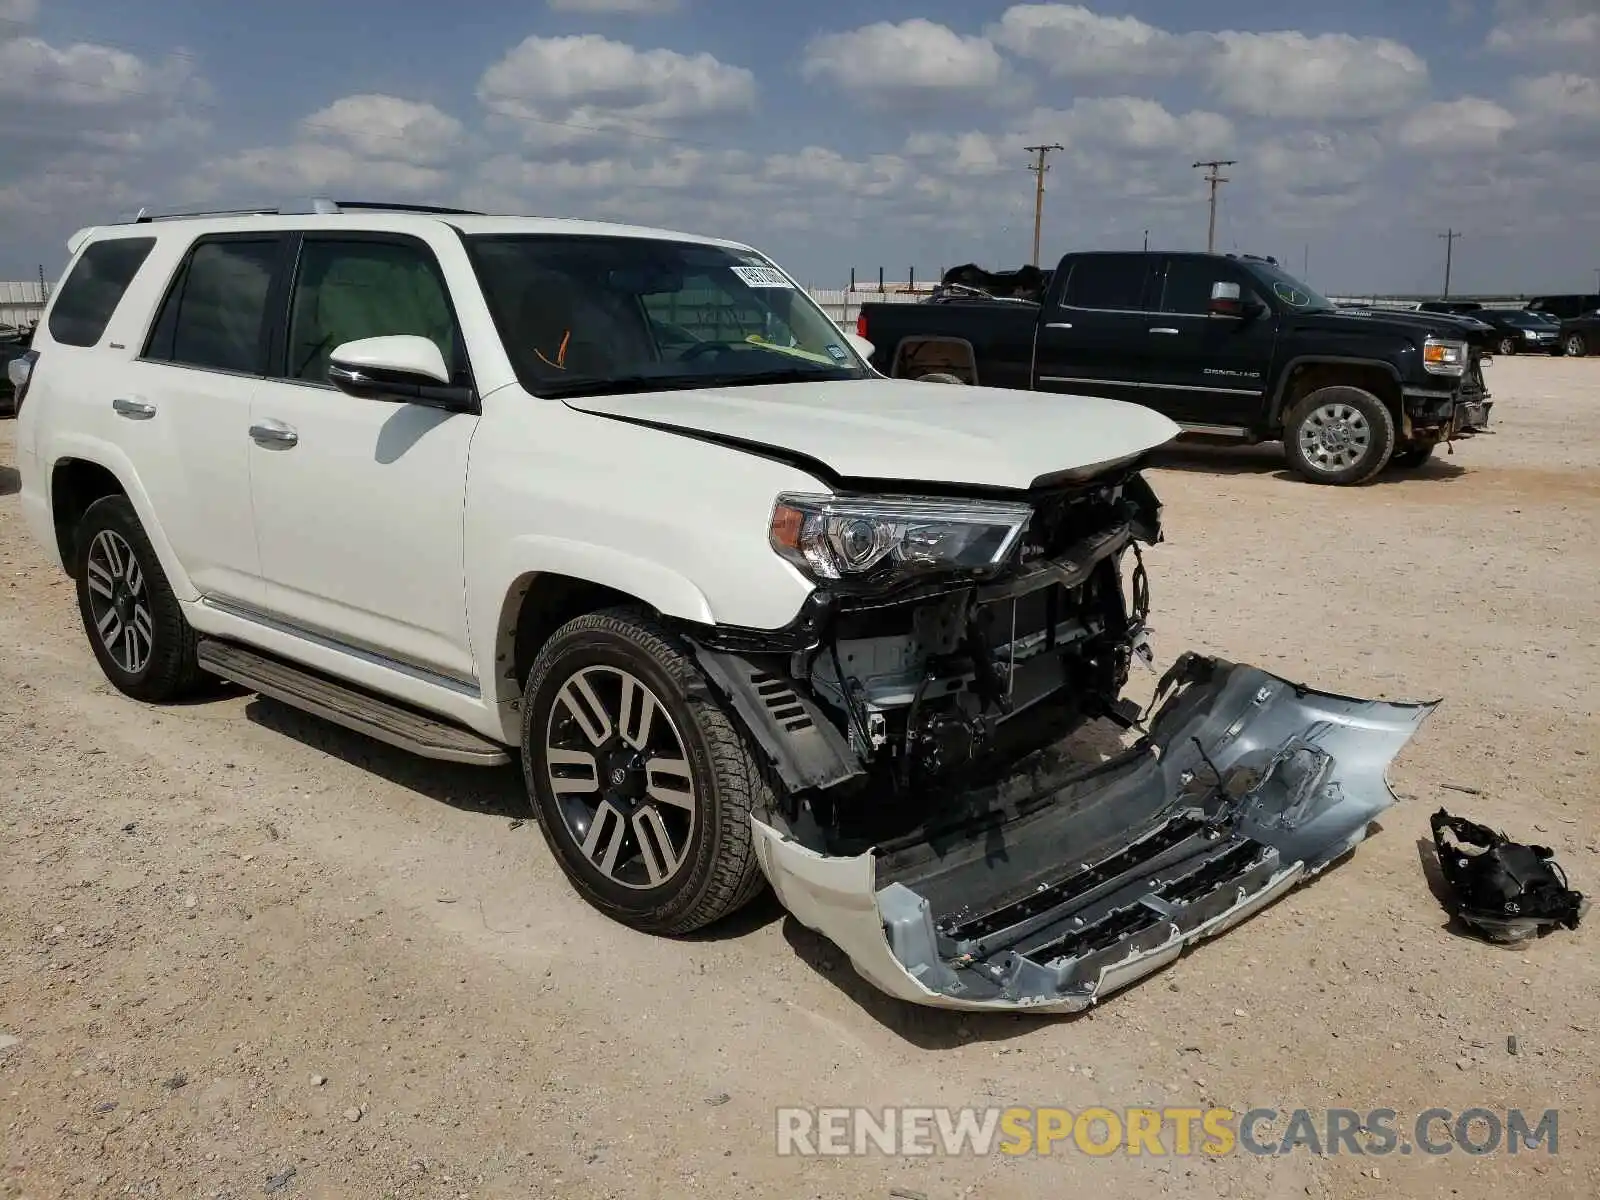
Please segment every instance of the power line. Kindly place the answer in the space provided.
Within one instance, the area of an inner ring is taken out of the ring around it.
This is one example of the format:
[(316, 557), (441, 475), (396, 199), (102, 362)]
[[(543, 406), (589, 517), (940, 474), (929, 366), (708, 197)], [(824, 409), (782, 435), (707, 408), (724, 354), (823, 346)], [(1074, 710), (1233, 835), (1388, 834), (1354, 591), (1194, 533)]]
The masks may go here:
[(1437, 235), (1440, 239), (1447, 240), (1447, 250), (1442, 298), (1449, 299), (1453, 258), (1453, 242), (1464, 235), (1460, 231), (1448, 230)]
[(1231, 181), (1219, 175), (1220, 167), (1236, 165), (1238, 160), (1203, 160), (1194, 163), (1192, 168), (1208, 167), (1209, 171), (1205, 178), (1209, 186), (1209, 218), (1207, 252), (1214, 252), (1215, 243), (1218, 185)]
[(1043, 201), (1045, 189), (1044, 178), (1046, 172), (1050, 169), (1046, 161), (1047, 153), (1064, 150), (1064, 146), (1057, 144), (1026, 146), (1027, 151), (1036, 155), (1036, 162), (1027, 169), (1036, 174), (1035, 210), (1034, 217), (1032, 266), (1039, 267)]

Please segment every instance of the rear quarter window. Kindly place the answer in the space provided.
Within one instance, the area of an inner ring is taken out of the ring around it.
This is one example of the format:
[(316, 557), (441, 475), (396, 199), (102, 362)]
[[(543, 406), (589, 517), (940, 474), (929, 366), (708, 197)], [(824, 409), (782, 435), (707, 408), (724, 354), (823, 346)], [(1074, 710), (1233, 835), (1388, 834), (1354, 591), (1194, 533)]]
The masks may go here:
[(51, 339), (65, 345), (89, 347), (98, 343), (124, 294), (155, 244), (153, 237), (103, 239), (85, 248), (65, 280), (51, 310), (48, 326)]

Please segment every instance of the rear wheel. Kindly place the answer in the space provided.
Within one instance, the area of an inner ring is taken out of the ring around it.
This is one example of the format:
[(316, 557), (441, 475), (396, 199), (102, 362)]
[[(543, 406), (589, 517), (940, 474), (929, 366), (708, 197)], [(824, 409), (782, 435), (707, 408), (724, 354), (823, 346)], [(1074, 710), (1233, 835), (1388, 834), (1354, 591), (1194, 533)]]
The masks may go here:
[(1356, 485), (1373, 478), (1388, 463), (1397, 439), (1393, 417), (1382, 401), (1372, 393), (1353, 386), (1335, 386), (1318, 389), (1304, 397), (1289, 413), (1284, 436), (1286, 453), (1292, 467), (1310, 482), (1335, 485)]
[(646, 932), (671, 935), (691, 932), (733, 913), (761, 890), (750, 817), (771, 802), (758, 766), (683, 647), (651, 619), (632, 610), (618, 609), (577, 618), (557, 631), (539, 653), (524, 690), (523, 760), (525, 779), (546, 839), (568, 879), (585, 900), (611, 918)]
[(1566, 354), (1575, 357), (1581, 357), (1587, 354), (1588, 349), (1585, 337), (1579, 333), (1571, 333), (1565, 341)]
[(195, 632), (189, 626), (131, 503), (122, 495), (106, 496), (89, 506), (78, 527), (74, 568), (80, 612), (92, 651), (109, 681), (122, 693), (147, 702), (167, 702), (195, 693), (206, 677), (197, 664)]

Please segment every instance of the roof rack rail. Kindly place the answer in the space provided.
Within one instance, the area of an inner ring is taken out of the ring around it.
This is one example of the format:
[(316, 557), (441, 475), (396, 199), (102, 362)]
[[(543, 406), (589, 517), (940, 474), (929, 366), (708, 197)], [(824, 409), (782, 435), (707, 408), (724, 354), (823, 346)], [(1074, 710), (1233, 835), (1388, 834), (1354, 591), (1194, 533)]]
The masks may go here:
[(345, 200), (339, 201), (324, 197), (311, 197), (282, 202), (252, 205), (220, 206), (215, 204), (157, 207), (141, 207), (131, 219), (131, 223), (147, 223), (162, 220), (251, 215), (334, 215), (348, 211), (385, 211), (434, 215), (482, 215), (472, 210), (458, 208), (416, 204)]

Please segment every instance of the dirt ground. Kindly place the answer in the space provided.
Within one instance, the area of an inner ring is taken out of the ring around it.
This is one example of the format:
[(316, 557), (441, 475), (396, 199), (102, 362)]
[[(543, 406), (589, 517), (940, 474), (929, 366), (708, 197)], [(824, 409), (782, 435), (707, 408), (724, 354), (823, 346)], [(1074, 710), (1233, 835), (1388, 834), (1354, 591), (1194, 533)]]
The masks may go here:
[[(1276, 449), (1173, 451), (1152, 479), (1167, 505), (1168, 543), (1149, 553), (1161, 667), (1192, 646), (1346, 693), (1444, 701), (1391, 774), (1402, 799), (1351, 860), (1081, 1019), (964, 1018), (889, 1002), (767, 897), (728, 927), (688, 941), (653, 940), (601, 919), (570, 892), (525, 813), (517, 773), (424, 763), (251, 696), (155, 711), (112, 693), (88, 652), (67, 581), (47, 566), (20, 526), (11, 421), (0, 424), (0, 1197), (818, 1197), (1067, 1197), (1095, 1187), (1108, 1196), (1591, 1198), (1600, 1194), (1600, 917), (1517, 950), (1496, 949), (1453, 934), (1424, 874), (1418, 843), (1439, 804), (1554, 847), (1577, 888), (1600, 893), (1600, 546), (1600, 360), (1506, 360), (1489, 368), (1497, 430), (1416, 472), (1350, 491), (1311, 487), (1288, 476)], [(779, 1158), (773, 1129), (779, 1105), (1271, 1106), (1397, 1110), (1401, 1132), (1426, 1108), (1559, 1111), (1559, 1151), (1473, 1155), (1089, 1156), (1069, 1146), (1049, 1156)]]

